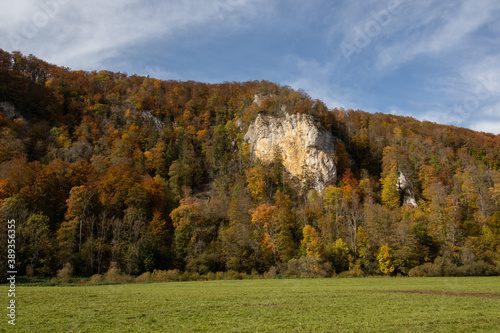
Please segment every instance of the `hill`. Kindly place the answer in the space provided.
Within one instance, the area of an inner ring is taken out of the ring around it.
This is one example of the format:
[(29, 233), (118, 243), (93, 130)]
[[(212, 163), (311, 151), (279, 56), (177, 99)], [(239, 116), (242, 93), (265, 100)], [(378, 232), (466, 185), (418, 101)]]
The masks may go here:
[(79, 275), (101, 274), (113, 266), (133, 275), (147, 271), (176, 269), (202, 273), (232, 270), (246, 273), (271, 271), (283, 274), (328, 276), (334, 272), (353, 275), (373, 274), (448, 275), (487, 275), (500, 274), (500, 136), (398, 116), (328, 108), (321, 101), (311, 99), (306, 93), (265, 81), (211, 84), (162, 80), (123, 73), (75, 71), (52, 65), (35, 57), (0, 50), (0, 182), (1, 247), (6, 251), (7, 220), (16, 219), (19, 272), (31, 276), (51, 276), (69, 262)]

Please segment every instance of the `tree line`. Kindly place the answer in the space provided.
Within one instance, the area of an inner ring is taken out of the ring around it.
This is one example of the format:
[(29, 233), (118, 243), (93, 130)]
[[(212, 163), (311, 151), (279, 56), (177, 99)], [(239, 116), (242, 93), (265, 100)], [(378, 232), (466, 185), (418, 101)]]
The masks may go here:
[[(0, 245), (6, 249), (7, 220), (16, 219), (19, 272), (31, 276), (52, 276), (68, 262), (79, 276), (101, 274), (112, 268), (134, 275), (155, 270), (176, 270), (205, 274), (232, 270), (243, 273), (294, 272), (310, 276), (353, 275), (492, 275), (500, 273), (500, 136), (398, 116), (328, 108), (302, 91), (264, 81), (211, 84), (166, 80), (106, 71), (75, 71), (49, 64), (35, 57), (0, 50)], [(290, 113), (308, 113), (340, 140), (334, 154), (338, 172), (338, 183), (320, 192), (313, 190), (308, 174), (296, 180), (286, 172), (279, 153), (275, 153), (273, 163), (267, 165), (251, 158), (249, 145), (242, 139), (246, 130), (259, 113), (278, 114), (283, 107)], [(418, 207), (404, 205), (396, 184), (401, 172), (412, 183)], [(255, 94), (266, 97), (262, 103), (253, 103)]]

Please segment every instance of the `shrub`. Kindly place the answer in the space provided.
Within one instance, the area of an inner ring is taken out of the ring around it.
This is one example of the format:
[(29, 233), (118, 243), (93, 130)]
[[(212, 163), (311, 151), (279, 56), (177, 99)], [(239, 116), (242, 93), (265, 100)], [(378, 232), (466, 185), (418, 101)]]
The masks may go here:
[(436, 267), (431, 263), (425, 263), (423, 264), (415, 267), (409, 270), (409, 276), (412, 277), (427, 277), (440, 276), (440, 275)]
[(166, 273), (160, 275), (164, 276), (165, 277), (160, 279), (163, 281), (180, 281), (180, 271), (177, 269), (173, 269), (175, 270), (161, 271)]
[(449, 259), (442, 257), (437, 257), (433, 265), (432, 263), (426, 263), (410, 270), (409, 273), (410, 277), (425, 277), (448, 276), (481, 276), (498, 275), (499, 273), (498, 269), (494, 266), (482, 260), (470, 263), (462, 266), (458, 266), (452, 263)]
[(268, 271), (263, 274), (263, 278), (266, 279), (274, 279), (278, 277), (279, 272), (277, 267), (276, 266), (272, 266)]
[(238, 272), (233, 270), (229, 270), (229, 271), (224, 272), (224, 279), (229, 280), (242, 279), (242, 276)]
[(179, 281), (198, 281), (203, 280), (198, 272), (192, 272), (186, 271), (179, 276)]
[(251, 273), (251, 278), (254, 279), (259, 279), (262, 277), (259, 274), (257, 270), (253, 269)]
[(104, 275), (104, 280), (109, 283), (124, 283), (133, 281), (132, 277), (124, 273), (119, 269), (117, 268), (115, 263), (112, 263), (110, 268), (109, 269)]
[(60, 280), (61, 282), (65, 283), (69, 282), (69, 280), (73, 273), (73, 268), (72, 266), (69, 262), (65, 264), (62, 269), (58, 270), (56, 275)]
[(303, 256), (298, 259), (291, 259), (287, 264), (287, 268), (286, 275), (292, 277), (306, 278), (311, 277), (326, 277), (331, 276), (332, 271), (332, 267), (330, 263), (322, 261), (319, 257), (313, 256)]
[(358, 264), (350, 264), (350, 267), (348, 271), (344, 271), (339, 274), (338, 273), (338, 277), (362, 277), (366, 275), (364, 271), (362, 270), (360, 265)]
[(158, 282), (162, 282), (171, 281), (170, 277), (167, 271), (163, 270), (156, 270), (156, 268), (150, 276), (150, 281)]
[(93, 275), (92, 275), (89, 281), (90, 284), (95, 284), (104, 282), (103, 281), (103, 275), (99, 274), (95, 274)]
[(480, 261), (473, 262), (469, 264), (462, 266), (458, 268), (458, 273), (462, 276), (489, 276), (496, 275), (499, 273), (496, 268), (496, 267), (482, 260), (478, 260)]
[(150, 272), (146, 272), (142, 274), (134, 279), (134, 282), (140, 283), (141, 282), (150, 282), (152, 281), (151, 277), (151, 273)]

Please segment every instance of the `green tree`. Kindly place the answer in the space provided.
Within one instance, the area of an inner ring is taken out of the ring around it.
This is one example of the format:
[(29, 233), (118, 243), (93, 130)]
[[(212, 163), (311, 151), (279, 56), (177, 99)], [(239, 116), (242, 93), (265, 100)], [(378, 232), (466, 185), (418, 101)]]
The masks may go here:
[(340, 237), (336, 242), (328, 247), (326, 251), (326, 255), (327, 259), (331, 262), (333, 267), (335, 268), (335, 272), (338, 273), (349, 269), (349, 264), (352, 258), (350, 255), (349, 247)]

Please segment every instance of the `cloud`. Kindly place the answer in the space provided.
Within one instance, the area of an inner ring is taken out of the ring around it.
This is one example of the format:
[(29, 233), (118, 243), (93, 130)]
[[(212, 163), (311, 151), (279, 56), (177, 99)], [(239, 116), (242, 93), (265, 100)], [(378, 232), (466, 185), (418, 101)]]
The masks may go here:
[(1, 34), (0, 43), (10, 50), (19, 49), (26, 53), (34, 53), (38, 56), (61, 65), (82, 67), (88, 69), (98, 66), (105, 60), (116, 56), (131, 47), (155, 40), (164, 43), (196, 30), (203, 29), (202, 34), (206, 37), (208, 32), (224, 29), (228, 32), (239, 29), (252, 19), (268, 10), (271, 5), (263, 0), (221, 0), (211, 1), (195, 0), (179, 1), (117, 0), (103, 1), (91, 0), (83, 2), (72, 0), (47, 0), (43, 1), (23, 0), (2, 13), (2, 18), (9, 18), (0, 27)]
[[(496, 0), (442, 0), (339, 1), (315, 0), (293, 3), (275, 0), (188, 0), (184, 1), (136, 0), (83, 1), (71, 0), (19, 0), (11, 3), (0, 14), (0, 47), (8, 51), (17, 49), (26, 54), (33, 54), (47, 61), (74, 69), (123, 71), (165, 79), (196, 80), (210, 82), (265, 79), (306, 91), (311, 97), (321, 99), (330, 107), (341, 107), (408, 115), (441, 123), (480, 128), (499, 122), (500, 86), (500, 67), (498, 39), (500, 26), (496, 19), (500, 11), (500, 3)], [(341, 46), (343, 42), (354, 44), (360, 33), (368, 37), (368, 42), (347, 60)]]
[(399, 22), (393, 25), (392, 33), (399, 36), (393, 36), (387, 44), (381, 46), (376, 59), (377, 68), (385, 70), (397, 68), (401, 65), (409, 62), (422, 55), (439, 56), (444, 53), (459, 52), (470, 47), (474, 47), (476, 41), (470, 36), (484, 25), (496, 19), (494, 14), (500, 7), (500, 3), (487, 0), (479, 2), (472, 0), (464, 0), (459, 3), (450, 4), (445, 2), (428, 1), (410, 4), (407, 0), (401, 5), (404, 9), (403, 13), (395, 18)]
[(470, 128), (476, 131), (477, 131), (496, 134), (500, 134), (500, 121), (480, 121), (472, 124)]
[(336, 64), (332, 62), (323, 63), (315, 60), (307, 60), (293, 55), (289, 55), (285, 58), (284, 65), (284, 70), (288, 73), (288, 77), (284, 80), (283, 84), (287, 85), (295, 89), (301, 89), (308, 93), (312, 98), (322, 100), (329, 108), (340, 107), (348, 107), (353, 104), (347, 94), (341, 90), (338, 78), (336, 80)]

